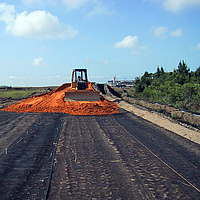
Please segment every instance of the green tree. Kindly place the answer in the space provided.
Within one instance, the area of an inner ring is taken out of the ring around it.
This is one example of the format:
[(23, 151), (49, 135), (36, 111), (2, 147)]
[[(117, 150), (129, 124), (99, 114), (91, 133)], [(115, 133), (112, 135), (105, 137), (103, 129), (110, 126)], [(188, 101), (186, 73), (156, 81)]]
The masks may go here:
[(165, 72), (163, 68), (157, 67), (157, 71), (154, 73), (150, 73), (146, 71), (142, 77), (137, 77), (135, 81), (135, 91), (134, 96), (138, 98), (144, 99), (153, 102), (159, 102), (164, 103), (171, 104), (177, 107), (182, 108), (189, 109), (195, 111), (200, 111), (200, 66), (195, 72), (191, 72), (185, 61), (180, 61), (177, 69), (175, 69), (171, 72)]
[(195, 74), (195, 75), (197, 83), (199, 83), (200, 85), (200, 66), (196, 69)]
[(176, 69), (174, 74), (175, 76), (175, 82), (182, 85), (185, 83), (189, 82), (189, 80), (191, 76), (190, 72), (189, 74), (190, 69), (189, 69), (184, 61), (181, 62), (181, 60), (179, 64), (177, 71)]
[(180, 60), (177, 72), (181, 75), (183, 75), (187, 76), (190, 70), (187, 66), (185, 62), (184, 61), (183, 59), (182, 63)]

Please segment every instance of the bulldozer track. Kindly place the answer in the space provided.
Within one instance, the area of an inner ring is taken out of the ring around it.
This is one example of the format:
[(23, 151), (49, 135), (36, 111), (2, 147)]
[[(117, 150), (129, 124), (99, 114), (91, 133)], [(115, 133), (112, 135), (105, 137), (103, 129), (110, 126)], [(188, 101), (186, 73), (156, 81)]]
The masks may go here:
[(59, 113), (10, 113), (0, 111), (0, 192), (0, 199), (94, 199), (200, 199), (200, 146), (148, 122), (134, 115), (124, 111), (119, 114), (104, 116), (76, 116)]

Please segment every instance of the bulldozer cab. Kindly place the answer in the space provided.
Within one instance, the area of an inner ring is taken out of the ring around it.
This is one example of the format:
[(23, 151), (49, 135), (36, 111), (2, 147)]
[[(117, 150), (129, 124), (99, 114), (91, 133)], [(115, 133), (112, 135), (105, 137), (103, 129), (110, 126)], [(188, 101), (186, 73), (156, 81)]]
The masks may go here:
[(74, 69), (72, 73), (72, 78), (71, 87), (78, 90), (86, 90), (88, 87), (87, 69)]
[(99, 92), (94, 91), (92, 90), (88, 90), (88, 83), (87, 70), (85, 69), (74, 69), (72, 73), (72, 77), (71, 88), (74, 90), (70, 90), (65, 93), (65, 97), (64, 101), (80, 101), (87, 102), (96, 101), (100, 101), (100, 99)]

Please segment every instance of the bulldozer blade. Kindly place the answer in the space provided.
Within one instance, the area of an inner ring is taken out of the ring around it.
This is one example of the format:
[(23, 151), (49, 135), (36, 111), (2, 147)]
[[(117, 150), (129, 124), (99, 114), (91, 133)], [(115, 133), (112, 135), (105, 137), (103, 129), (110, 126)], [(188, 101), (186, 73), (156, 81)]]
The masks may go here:
[(72, 90), (74, 91), (69, 91), (65, 93), (65, 99), (63, 100), (68, 101), (100, 101), (100, 97), (99, 92), (97, 92), (89, 90)]

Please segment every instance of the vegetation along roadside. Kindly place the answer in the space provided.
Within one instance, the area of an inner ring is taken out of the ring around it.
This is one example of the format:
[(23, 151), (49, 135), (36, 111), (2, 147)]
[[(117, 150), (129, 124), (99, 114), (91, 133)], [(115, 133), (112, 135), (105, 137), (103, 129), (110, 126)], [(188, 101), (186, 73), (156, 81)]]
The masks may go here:
[[(197, 71), (190, 71), (189, 67), (186, 65), (185, 61), (181, 61), (178, 66), (178, 69), (174, 69), (173, 72), (165, 72), (163, 68), (158, 67), (156, 73), (150, 73), (146, 71), (142, 77), (136, 77), (135, 82), (134, 88), (114, 88), (119, 94), (123, 99), (131, 103), (138, 104), (152, 110), (158, 111), (178, 120), (192, 125), (200, 128), (200, 117), (196, 116), (191, 113), (200, 114), (200, 67), (195, 70)], [(182, 112), (186, 110), (188, 112)]]
[(135, 81), (135, 85), (134, 89), (127, 90), (127, 94), (132, 97), (149, 101), (150, 102), (157, 102), (165, 104), (169, 104), (177, 108), (185, 109), (191, 111), (200, 113), (200, 67), (194, 72), (190, 70), (184, 61), (179, 63), (178, 69), (176, 69), (172, 72), (165, 72), (162, 66), (161, 68), (158, 67), (156, 73), (150, 73), (146, 71), (142, 77), (136, 77)]

